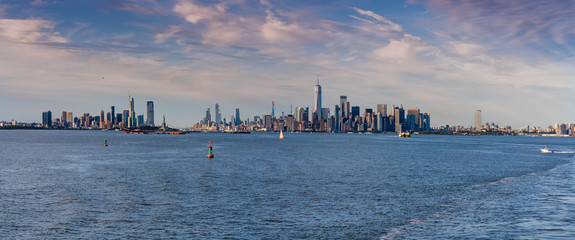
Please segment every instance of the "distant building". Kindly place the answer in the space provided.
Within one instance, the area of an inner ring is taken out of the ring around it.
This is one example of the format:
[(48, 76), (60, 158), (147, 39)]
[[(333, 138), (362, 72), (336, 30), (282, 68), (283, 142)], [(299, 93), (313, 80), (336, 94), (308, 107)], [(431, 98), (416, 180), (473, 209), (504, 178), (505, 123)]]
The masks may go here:
[(221, 115), (219, 105), (220, 104), (216, 103), (215, 108), (215, 117), (216, 130), (220, 130)]
[(145, 122), (144, 121), (144, 115), (142, 114), (143, 115), (138, 115), (137, 118), (137, 127), (143, 126)]
[(321, 100), (322, 96), (321, 89), (321, 85), (319, 85), (319, 78), (318, 76), (317, 83), (314, 89), (314, 111), (317, 115), (317, 121), (321, 120), (323, 116), (322, 115), (322, 107)]
[(476, 130), (480, 130), (482, 128), (481, 119), (481, 110), (476, 110), (475, 113), (475, 126)]
[(241, 125), (240, 110), (239, 108), (236, 108), (235, 124), (237, 126)]
[(132, 128), (135, 127), (136, 119), (134, 108), (134, 98), (129, 97), (129, 105), (128, 128)]
[(52, 115), (51, 111), (46, 111), (48, 112), (42, 112), (42, 125), (45, 127), (52, 127)]
[(117, 121), (115, 113), (115, 106), (111, 106), (111, 121), (112, 125), (116, 124)]
[(377, 113), (381, 113), (383, 115), (381, 116), (386, 116), (387, 114), (387, 104), (377, 104)]
[(148, 101), (147, 104), (147, 112), (146, 125), (150, 126), (154, 126), (154, 105), (153, 101)]
[(207, 108), (206, 113), (204, 120), (204, 123), (209, 125), (209, 124), (211, 121), (211, 117), (210, 108)]

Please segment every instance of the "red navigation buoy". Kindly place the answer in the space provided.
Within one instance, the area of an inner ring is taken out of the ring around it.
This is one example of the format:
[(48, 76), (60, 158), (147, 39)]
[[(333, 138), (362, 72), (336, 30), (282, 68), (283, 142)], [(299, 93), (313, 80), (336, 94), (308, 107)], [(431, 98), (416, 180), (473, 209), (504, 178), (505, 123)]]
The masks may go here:
[(209, 146), (209, 150), (207, 156), (207, 158), (212, 158), (214, 157), (212, 147), (212, 142), (210, 139)]

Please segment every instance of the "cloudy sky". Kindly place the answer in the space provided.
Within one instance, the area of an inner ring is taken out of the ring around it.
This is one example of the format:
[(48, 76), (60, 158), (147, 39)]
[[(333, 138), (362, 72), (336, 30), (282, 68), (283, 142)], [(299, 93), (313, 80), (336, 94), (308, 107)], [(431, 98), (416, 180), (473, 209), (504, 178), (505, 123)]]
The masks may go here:
[(219, 101), (223, 117), (229, 118), (240, 107), (243, 119), (271, 112), (271, 100), (276, 102), (276, 113), (289, 112), (291, 107), (312, 106), (314, 86), (318, 75), (323, 89), (323, 105), (332, 109), (342, 95), (347, 95), (352, 105), (374, 108), (379, 103), (416, 107), (431, 113), (432, 125), (473, 125), (475, 108), (483, 110), (483, 120), (519, 128), (526, 125), (546, 127), (557, 122), (575, 123), (575, 1), (538, 1), (504, 0), (495, 1), (423, 0), (393, 1), (358, 0), (354, 1), (332, 0), (251, 1), (246, 0), (205, 1), (195, 0), (113, 0), (91, 1), (60, 0), (0, 1), (0, 121), (41, 122), (41, 112), (51, 110), (57, 117), (62, 110), (74, 111), (75, 117), (85, 112), (94, 114), (113, 105), (120, 110), (127, 109), (129, 92), (135, 99), (137, 115), (145, 112), (145, 101), (154, 100), (157, 120), (165, 113), (168, 124), (183, 128), (201, 120), (207, 108)]

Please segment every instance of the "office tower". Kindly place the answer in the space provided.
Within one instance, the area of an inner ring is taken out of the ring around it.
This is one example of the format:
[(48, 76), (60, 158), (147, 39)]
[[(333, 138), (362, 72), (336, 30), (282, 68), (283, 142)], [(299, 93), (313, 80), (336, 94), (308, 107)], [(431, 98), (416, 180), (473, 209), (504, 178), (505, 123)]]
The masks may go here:
[(74, 121), (73, 123), (74, 116), (73, 118), (73, 112), (71, 111), (67, 111), (66, 114), (66, 118), (68, 125), (68, 127), (74, 127), (73, 125)]
[(128, 110), (124, 110), (123, 113), (122, 120), (122, 124), (124, 127), (128, 127), (129, 116), (129, 112)]
[(239, 108), (236, 108), (235, 124), (237, 126), (241, 125), (240, 110)]
[(137, 118), (137, 127), (143, 126), (144, 124), (144, 115), (142, 114), (143, 115), (138, 115)]
[(360, 107), (358, 106), (354, 106), (352, 107), (351, 108), (351, 119), (355, 119), (356, 116), (359, 116), (360, 112)]
[(340, 106), (336, 105), (334, 107), (334, 115), (335, 119), (332, 130), (334, 132), (339, 132), (340, 126), (341, 115), (340, 110)]
[(388, 115), (387, 114), (387, 104), (377, 104), (377, 113), (381, 113), (384, 116)]
[(67, 120), (66, 117), (66, 111), (62, 111), (61, 119), (60, 120), (61, 126), (66, 127)]
[(52, 127), (52, 115), (51, 111), (46, 111), (48, 112), (42, 112), (42, 125), (45, 127)]
[(112, 117), (111, 113), (109, 112), (107, 112), (106, 115), (106, 120), (111, 123)]
[(101, 110), (100, 113), (99, 120), (100, 118), (99, 126), (100, 128), (104, 128), (104, 120), (105, 122), (104, 113), (105, 115), (104, 110)]
[(122, 122), (122, 115), (124, 114), (120, 113), (117, 113), (115, 116), (115, 123), (113, 124), (119, 125), (120, 122)]
[(317, 115), (317, 117), (318, 123), (322, 118), (322, 111), (321, 106), (322, 108), (321, 101), (321, 87), (319, 84), (319, 78), (318, 76), (317, 83), (314, 89), (314, 110)]
[(216, 126), (216, 130), (219, 130), (219, 128), (221, 117), (219, 105), (220, 104), (216, 103), (215, 108), (215, 118)]
[(422, 123), (423, 121), (423, 127), (422, 127), (424, 131), (429, 131), (431, 130), (430, 117), (430, 113), (428, 112), (423, 114), (423, 118)]
[(402, 132), (406, 130), (405, 117), (405, 112), (402, 106), (402, 105), (399, 107), (394, 107), (395, 128), (395, 131), (398, 132)]
[(411, 123), (409, 123), (409, 130), (415, 131), (419, 131), (420, 125), (420, 109), (416, 107), (414, 107), (408, 109), (408, 116), (411, 115), (413, 116), (413, 122)]
[(272, 103), (272, 114), (271, 112), (272, 119), (275, 115), (275, 104), (273, 100)]
[(480, 130), (481, 128), (481, 110), (476, 110), (475, 113), (475, 126), (476, 130)]
[(128, 128), (132, 128), (135, 127), (136, 123), (134, 107), (134, 98), (131, 98), (131, 96), (129, 96), (129, 105)]
[(147, 112), (146, 125), (150, 126), (154, 126), (154, 106), (153, 101), (148, 101), (147, 104)]
[(115, 106), (111, 106), (111, 122), (113, 126), (117, 121), (115, 113)]

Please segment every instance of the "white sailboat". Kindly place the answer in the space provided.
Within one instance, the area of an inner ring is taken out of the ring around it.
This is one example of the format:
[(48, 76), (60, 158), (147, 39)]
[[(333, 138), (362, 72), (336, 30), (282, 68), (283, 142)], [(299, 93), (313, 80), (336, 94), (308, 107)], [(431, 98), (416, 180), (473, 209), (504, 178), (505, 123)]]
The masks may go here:
[(278, 138), (283, 139), (284, 139), (283, 132), (283, 130), (280, 130), (280, 137)]

